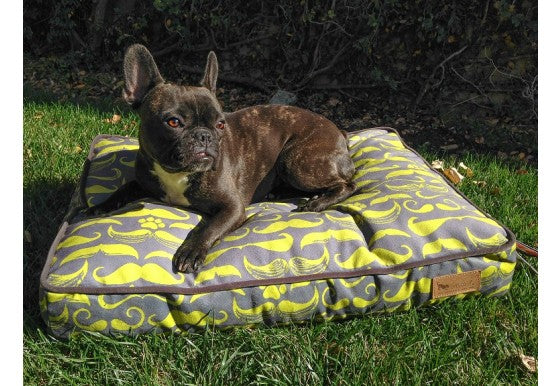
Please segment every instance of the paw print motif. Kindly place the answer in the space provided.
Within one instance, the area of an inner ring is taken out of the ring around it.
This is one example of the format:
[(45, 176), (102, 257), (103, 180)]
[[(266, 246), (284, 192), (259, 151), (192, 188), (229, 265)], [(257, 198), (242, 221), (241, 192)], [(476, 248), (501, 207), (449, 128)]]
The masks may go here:
[(146, 228), (154, 230), (156, 230), (159, 228), (164, 228), (165, 226), (161, 219), (152, 217), (148, 217), (146, 218), (142, 218), (137, 221), (140, 223), (141, 228)]
[(278, 286), (276, 285), (262, 286), (258, 287), (263, 290), (263, 297), (266, 299), (271, 299), (278, 300), (282, 297), (281, 296), (285, 294), (287, 290), (286, 285), (283, 284)]

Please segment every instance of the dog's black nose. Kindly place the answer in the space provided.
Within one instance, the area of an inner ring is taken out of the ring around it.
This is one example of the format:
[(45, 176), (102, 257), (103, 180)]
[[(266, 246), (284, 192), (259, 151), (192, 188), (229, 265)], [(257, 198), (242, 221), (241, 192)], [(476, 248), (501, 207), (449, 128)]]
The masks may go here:
[(202, 145), (206, 146), (211, 143), (213, 138), (212, 134), (209, 130), (205, 129), (196, 129), (193, 133), (193, 138)]

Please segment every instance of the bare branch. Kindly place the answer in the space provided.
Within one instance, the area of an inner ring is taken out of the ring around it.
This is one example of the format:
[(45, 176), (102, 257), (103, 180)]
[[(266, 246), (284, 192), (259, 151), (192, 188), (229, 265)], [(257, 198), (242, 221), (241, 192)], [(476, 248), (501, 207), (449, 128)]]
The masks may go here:
[[(212, 38), (211, 36), (212, 43), (209, 41), (207, 41), (203, 44), (186, 49), (183, 49), (183, 51), (188, 52), (202, 52), (207, 51), (213, 49), (220, 51), (226, 51), (233, 48), (243, 45), (252, 43), (270, 38), (274, 36), (273, 34), (267, 34), (239, 41), (229, 44), (226, 43), (225, 47), (218, 47), (216, 43), (212, 32)], [(181, 41), (175, 43), (168, 47), (162, 49), (153, 53), (153, 57), (159, 57), (174, 51), (181, 48)]]
[(349, 42), (342, 47), (330, 61), (328, 64), (321, 68), (313, 71), (307, 74), (302, 81), (300, 81), (296, 87), (297, 90), (300, 90), (306, 87), (306, 84), (314, 78), (319, 75), (326, 72), (336, 65), (336, 64), (340, 59), (342, 55), (349, 47), (351, 43)]
[(537, 89), (538, 75), (534, 76), (533, 80), (530, 82), (522, 77), (509, 73), (504, 72), (499, 69), (491, 58), (487, 54), (486, 57), (490, 62), (494, 68), (488, 79), (489, 79), (490, 83), (494, 86), (492, 79), (492, 77), (496, 72), (505, 77), (518, 80), (523, 83), (524, 87), (521, 92), (521, 96), (531, 102), (531, 107), (534, 117), (536, 118), (538, 117), (537, 108), (537, 101), (535, 100), (537, 95)]
[[(430, 82), (434, 80), (437, 70), (440, 69), (444, 72), (444, 65), (449, 61), (455, 57), (461, 54), (468, 46), (464, 46), (447, 57), (435, 67), (430, 76), (425, 82), (422, 88), (415, 101), (413, 108), (413, 112), (415, 112), (417, 107), (427, 91), (435, 86), (430, 86)], [(438, 86), (441, 82), (437, 83)], [(442, 77), (443, 80), (443, 74)]]
[(460, 75), (452, 65), (451, 68), (451, 69), (460, 79), (469, 84), (477, 90), (480, 95), (485, 97), (489, 102), (490, 100), (490, 99), (487, 94), (483, 92), (481, 88), (461, 75), (461, 73)]
[[(242, 85), (251, 87), (259, 90), (268, 94), (271, 92), (271, 88), (264, 83), (252, 78), (243, 77), (239, 76), (223, 74), (219, 74), (218, 79), (222, 81), (236, 83)], [(199, 68), (183, 65), (179, 65), (178, 68), (182, 71), (188, 73), (201, 75), (205, 72), (203, 68)]]

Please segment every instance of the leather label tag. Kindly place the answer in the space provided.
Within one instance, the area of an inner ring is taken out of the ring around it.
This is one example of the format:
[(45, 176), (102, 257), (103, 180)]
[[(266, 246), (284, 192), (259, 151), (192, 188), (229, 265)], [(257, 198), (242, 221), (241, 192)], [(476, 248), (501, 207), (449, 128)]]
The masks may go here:
[(432, 280), (432, 298), (435, 299), (465, 293), (477, 291), (481, 289), (481, 271), (477, 270), (454, 274), (453, 274), (436, 277)]

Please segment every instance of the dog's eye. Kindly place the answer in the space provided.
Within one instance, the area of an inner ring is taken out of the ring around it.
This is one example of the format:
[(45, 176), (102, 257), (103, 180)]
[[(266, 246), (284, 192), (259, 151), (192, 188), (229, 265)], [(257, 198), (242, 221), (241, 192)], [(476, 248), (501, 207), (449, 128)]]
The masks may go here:
[(225, 121), (222, 120), (218, 122), (215, 127), (218, 129), (224, 129), (225, 125)]
[(173, 117), (169, 119), (166, 122), (170, 127), (175, 128), (179, 127), (180, 126), (180, 122), (178, 118)]

